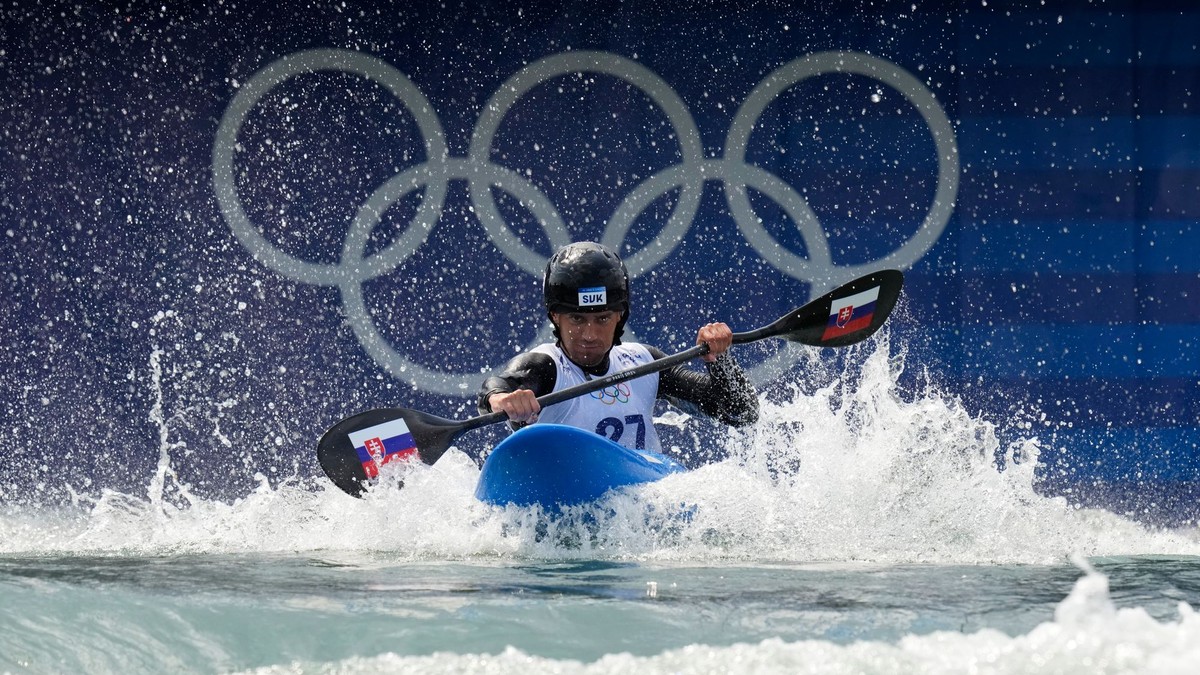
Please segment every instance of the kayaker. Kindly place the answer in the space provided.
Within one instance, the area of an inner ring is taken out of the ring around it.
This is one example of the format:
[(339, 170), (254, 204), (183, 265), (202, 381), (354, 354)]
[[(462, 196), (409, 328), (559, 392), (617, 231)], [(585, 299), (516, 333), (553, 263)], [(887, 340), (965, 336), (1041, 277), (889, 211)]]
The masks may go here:
[(481, 414), (504, 410), (514, 428), (541, 421), (568, 425), (596, 432), (629, 448), (661, 451), (658, 435), (651, 421), (655, 401), (662, 398), (687, 413), (701, 412), (731, 426), (746, 426), (758, 421), (758, 403), (756, 391), (730, 353), (733, 333), (725, 323), (710, 323), (698, 329), (697, 344), (708, 343), (710, 352), (702, 356), (707, 372), (692, 370), (681, 364), (666, 370), (634, 379), (542, 409), (535, 398), (664, 357), (661, 349), (637, 343), (624, 343), (620, 340), (631, 309), (627, 268), (613, 250), (594, 242), (579, 242), (560, 248), (548, 261), (543, 280), (544, 300), (557, 342), (543, 344), (512, 359), (501, 372), (484, 380), (478, 402)]

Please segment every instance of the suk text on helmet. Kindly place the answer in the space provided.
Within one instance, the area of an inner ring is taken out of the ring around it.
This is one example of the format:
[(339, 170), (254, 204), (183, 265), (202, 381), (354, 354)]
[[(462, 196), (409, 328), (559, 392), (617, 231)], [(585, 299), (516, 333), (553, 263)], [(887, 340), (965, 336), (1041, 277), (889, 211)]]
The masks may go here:
[[(585, 313), (612, 311), (620, 313), (621, 317), (616, 328), (614, 344), (619, 344), (629, 313), (629, 281), (626, 267), (617, 254), (605, 246), (591, 242), (578, 242), (562, 247), (548, 260), (543, 279), (544, 302), (548, 313)], [(554, 332), (556, 339), (560, 337), (557, 325)]]

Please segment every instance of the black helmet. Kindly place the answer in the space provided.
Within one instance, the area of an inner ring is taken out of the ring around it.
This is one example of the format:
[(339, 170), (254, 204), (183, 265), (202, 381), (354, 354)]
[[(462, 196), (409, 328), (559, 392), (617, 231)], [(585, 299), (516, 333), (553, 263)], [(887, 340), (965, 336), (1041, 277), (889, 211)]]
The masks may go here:
[(629, 294), (628, 275), (624, 264), (614, 252), (602, 245), (590, 242), (580, 242), (568, 245), (558, 250), (550, 259), (545, 270), (543, 285), (545, 303), (548, 311), (568, 313), (611, 311), (627, 312), (629, 307)]
[(623, 314), (616, 333), (618, 344), (629, 310), (629, 288), (628, 275), (624, 262), (610, 249), (594, 242), (577, 242), (559, 249), (550, 259), (546, 267), (543, 282), (544, 299), (548, 312), (569, 313), (616, 311)]

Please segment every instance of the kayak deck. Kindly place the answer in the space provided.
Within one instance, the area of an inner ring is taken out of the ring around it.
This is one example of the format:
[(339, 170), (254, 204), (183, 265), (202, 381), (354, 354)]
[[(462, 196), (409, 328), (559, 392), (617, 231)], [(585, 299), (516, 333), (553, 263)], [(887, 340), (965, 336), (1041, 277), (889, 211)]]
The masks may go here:
[(670, 474), (687, 471), (679, 462), (659, 453), (626, 448), (599, 435), (566, 425), (545, 423), (531, 425), (512, 434), (494, 448), (485, 461), (474, 495), (487, 504), (529, 506), (536, 504), (548, 507), (577, 505), (595, 501), (612, 489), (656, 481)]

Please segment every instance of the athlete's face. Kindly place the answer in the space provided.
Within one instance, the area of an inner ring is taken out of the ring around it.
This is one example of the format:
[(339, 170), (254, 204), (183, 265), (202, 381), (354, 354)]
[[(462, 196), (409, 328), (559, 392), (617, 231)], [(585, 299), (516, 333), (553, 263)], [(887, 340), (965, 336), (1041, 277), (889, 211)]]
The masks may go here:
[(551, 313), (551, 319), (558, 326), (563, 348), (569, 358), (581, 366), (590, 368), (599, 365), (613, 345), (620, 314), (613, 311), (590, 313)]

